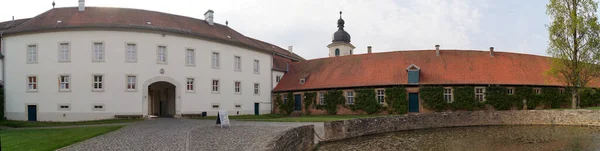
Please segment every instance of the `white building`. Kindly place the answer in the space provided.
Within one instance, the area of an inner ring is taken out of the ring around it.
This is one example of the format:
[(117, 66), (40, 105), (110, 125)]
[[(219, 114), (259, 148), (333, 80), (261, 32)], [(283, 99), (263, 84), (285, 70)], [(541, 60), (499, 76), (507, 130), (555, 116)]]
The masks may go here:
[[(5, 91), (5, 115), (7, 119), (16, 120), (47, 121), (72, 121), (106, 119), (118, 116), (172, 116), (177, 117), (191, 115), (216, 115), (218, 110), (227, 110), (230, 115), (255, 114), (271, 114), (271, 91), (276, 83), (275, 76), (282, 76), (285, 72), (274, 69), (273, 58), (284, 60), (283, 67), (288, 62), (304, 60), (303, 58), (271, 44), (247, 37), (226, 26), (213, 22), (213, 10), (206, 11), (204, 20), (145, 10), (117, 8), (86, 7), (81, 2), (79, 7), (63, 8), (55, 8), (29, 19), (0, 23), (1, 48), (4, 58), (3, 79)], [(2, 24), (12, 26), (3, 29)]]

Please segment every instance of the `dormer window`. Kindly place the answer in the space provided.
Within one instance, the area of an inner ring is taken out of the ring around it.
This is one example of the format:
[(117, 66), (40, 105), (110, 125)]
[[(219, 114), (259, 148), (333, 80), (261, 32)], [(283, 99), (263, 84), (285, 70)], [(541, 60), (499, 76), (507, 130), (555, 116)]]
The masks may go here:
[(299, 78), (299, 82), (300, 84), (304, 84), (305, 83), (307, 79), (310, 75), (309, 73), (306, 73)]
[(414, 64), (412, 64), (406, 68), (408, 76), (408, 84), (419, 84), (420, 71), (421, 69), (417, 66)]
[(300, 84), (304, 84), (306, 80), (306, 78), (302, 78), (299, 80)]

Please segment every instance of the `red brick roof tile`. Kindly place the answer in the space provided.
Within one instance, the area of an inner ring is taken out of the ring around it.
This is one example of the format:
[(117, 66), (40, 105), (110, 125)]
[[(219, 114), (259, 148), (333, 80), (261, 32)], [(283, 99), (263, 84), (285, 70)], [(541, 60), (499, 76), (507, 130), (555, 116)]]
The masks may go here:
[[(401, 51), (380, 53), (364, 54), (317, 59), (291, 63), (290, 70), (281, 80), (273, 92), (304, 90), (373, 86), (406, 85), (408, 81), (406, 68), (412, 64), (421, 68), (419, 85), (485, 85), (489, 84), (508, 85), (531, 85), (562, 86), (566, 85), (545, 73), (550, 67), (550, 57), (504, 52), (495, 52), (493, 57), (486, 51), (458, 50), (440, 50), (440, 56), (436, 56), (435, 50), (420, 50), (416, 51)], [(306, 74), (310, 74), (303, 85), (298, 82), (300, 78)], [(593, 82), (592, 87), (600, 86), (597, 80)]]

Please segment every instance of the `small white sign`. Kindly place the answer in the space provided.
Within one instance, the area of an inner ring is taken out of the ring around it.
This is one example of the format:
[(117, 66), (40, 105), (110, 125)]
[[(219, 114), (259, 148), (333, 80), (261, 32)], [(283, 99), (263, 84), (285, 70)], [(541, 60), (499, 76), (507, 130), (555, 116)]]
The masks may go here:
[(228, 114), (227, 111), (223, 110), (220, 110), (218, 113), (217, 120), (218, 121), (216, 121), (218, 125), (220, 125), (221, 129), (222, 128), (225, 126), (230, 127), (230, 123), (228, 118)]

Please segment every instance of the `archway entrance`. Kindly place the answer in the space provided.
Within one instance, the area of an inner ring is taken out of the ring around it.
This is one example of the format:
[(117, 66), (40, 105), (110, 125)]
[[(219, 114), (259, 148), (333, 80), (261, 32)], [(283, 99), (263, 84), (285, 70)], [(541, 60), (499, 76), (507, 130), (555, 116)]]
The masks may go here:
[(168, 82), (160, 81), (150, 84), (148, 87), (148, 115), (156, 116), (161, 117), (172, 117), (176, 115), (176, 86)]

